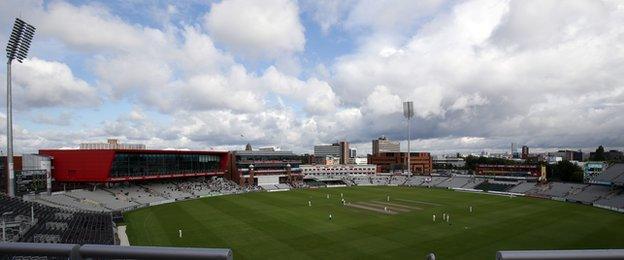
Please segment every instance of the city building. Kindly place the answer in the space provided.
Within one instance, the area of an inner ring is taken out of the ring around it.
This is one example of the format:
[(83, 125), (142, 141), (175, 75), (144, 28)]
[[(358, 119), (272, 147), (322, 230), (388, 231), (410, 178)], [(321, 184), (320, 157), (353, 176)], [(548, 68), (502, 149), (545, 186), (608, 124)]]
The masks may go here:
[(340, 157), (341, 151), (340, 146), (337, 144), (332, 144), (330, 145), (315, 145), (314, 148), (314, 156), (319, 158), (322, 157), (329, 156)]
[(460, 168), (465, 166), (465, 161), (463, 158), (455, 157), (437, 157), (433, 159), (433, 164), (434, 168), (440, 168), (444, 169), (449, 168)]
[[(377, 165), (377, 173), (402, 172), (406, 170), (407, 160), (407, 152), (383, 152), (378, 154), (368, 156), (368, 164), (372, 164)], [(433, 167), (432, 158), (430, 154), (425, 152), (412, 152), (410, 155), (410, 164), (411, 172), (417, 174), (426, 174), (431, 172)]]
[[(616, 150), (611, 150), (603, 152), (604, 160), (612, 162), (614, 161), (619, 162), (623, 162), (624, 160), (624, 153), (620, 151)], [(596, 153), (594, 152), (590, 152), (590, 158), (595, 158)]]
[(349, 158), (353, 158), (357, 157), (357, 149), (355, 148), (350, 148), (349, 151)]
[(559, 162), (563, 161), (563, 157), (554, 155), (547, 155), (546, 159), (545, 159), (548, 164), (557, 164)]
[(121, 149), (128, 150), (145, 150), (146, 146), (143, 144), (127, 144), (119, 143), (117, 139), (109, 139), (108, 138), (107, 143), (81, 143), (80, 145), (80, 149), (95, 150)]
[(164, 179), (201, 176), (225, 176), (228, 170), (228, 152), (212, 151), (151, 150), (111, 149), (86, 150), (82, 149), (46, 149), (39, 151), (39, 155), (44, 155), (52, 158), (52, 176), (55, 182), (68, 183), (103, 183), (142, 180)]
[(376, 165), (300, 165), (301, 171), (305, 176), (332, 175), (361, 175), (376, 174), (377, 170)]
[(552, 154), (556, 157), (560, 157), (563, 159), (561, 160), (574, 161), (582, 161), (583, 159), (583, 155), (582, 151), (564, 150), (560, 150)]
[(525, 160), (529, 158), (529, 147), (525, 145), (526, 146), (522, 146), (521, 155), (521, 159), (524, 159)]
[(345, 141), (339, 141), (341, 142), (334, 143), (330, 145), (314, 145), (314, 157), (324, 158), (329, 155), (330, 156), (339, 157), (339, 164), (347, 164), (349, 157), (350, 159), (350, 154), (349, 143)]
[(517, 146), (518, 146), (517, 144), (512, 142), (511, 145), (511, 150), (510, 148), (511, 154), (510, 152), (511, 159), (518, 158), (520, 158), (520, 154), (517, 151)]
[(340, 164), (347, 164), (348, 162), (348, 158), (350, 158), (350, 154), (349, 143), (345, 141), (341, 141), (337, 143), (339, 144), (341, 150), (340, 157)]
[(236, 151), (232, 152), (230, 161), (232, 162), (230, 169), (232, 179), (242, 185), (261, 185), (270, 184), (289, 183), (293, 181), (302, 179), (300, 166), (301, 162), (301, 157), (289, 151)]
[(336, 165), (340, 164), (340, 157), (329, 155), (327, 155), (323, 157), (316, 157), (315, 155), (315, 159), (313, 164), (326, 165)]
[(539, 177), (541, 174), (541, 168), (536, 165), (520, 165), (522, 164), (514, 165), (497, 165), (481, 164), (476, 166), (475, 172), (479, 175), (495, 175), (512, 176), (516, 176), (520, 177), (527, 176)]
[(373, 140), (372, 141), (372, 154), (374, 155), (378, 155), (379, 153), (386, 152), (400, 152), (400, 142), (396, 141), (391, 141), (384, 136), (382, 136), (377, 139)]

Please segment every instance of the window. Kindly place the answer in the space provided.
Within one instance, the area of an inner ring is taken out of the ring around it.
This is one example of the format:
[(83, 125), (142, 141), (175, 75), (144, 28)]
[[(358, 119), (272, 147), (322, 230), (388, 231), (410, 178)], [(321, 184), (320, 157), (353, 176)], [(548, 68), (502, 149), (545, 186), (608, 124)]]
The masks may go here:
[(191, 173), (199, 173), (213, 171), (219, 168), (220, 161), (220, 157), (215, 155), (195, 154), (116, 154), (111, 167), (111, 177), (142, 176), (147, 176), (168, 174)]

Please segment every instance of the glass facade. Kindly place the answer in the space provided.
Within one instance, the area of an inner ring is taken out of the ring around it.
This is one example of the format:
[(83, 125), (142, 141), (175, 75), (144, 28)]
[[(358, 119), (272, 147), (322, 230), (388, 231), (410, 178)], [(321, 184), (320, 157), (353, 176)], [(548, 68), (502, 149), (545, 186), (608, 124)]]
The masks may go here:
[(189, 173), (199, 173), (215, 171), (219, 169), (220, 161), (220, 157), (216, 155), (194, 154), (146, 154), (124, 153), (117, 153), (114, 158), (111, 169), (111, 177), (144, 176)]
[[(298, 172), (301, 162), (301, 158), (298, 156), (289, 152), (265, 152), (261, 151), (255, 152), (237, 152), (236, 159), (236, 166), (240, 169), (248, 169), (253, 163), (255, 171), (286, 171), (286, 165), (290, 164), (291, 168), (293, 172)], [(246, 176), (250, 173), (245, 171), (241, 173)]]

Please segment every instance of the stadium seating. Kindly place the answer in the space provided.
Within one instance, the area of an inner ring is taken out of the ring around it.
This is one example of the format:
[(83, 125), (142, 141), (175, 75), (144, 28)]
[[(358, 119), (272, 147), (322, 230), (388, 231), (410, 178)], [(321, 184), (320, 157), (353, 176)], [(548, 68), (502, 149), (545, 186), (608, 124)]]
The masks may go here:
[(624, 163), (616, 163), (610, 166), (601, 173), (595, 176), (594, 176), (592, 180), (601, 182), (614, 183), (621, 185), (623, 185), (624, 183)]
[[(135, 185), (119, 185), (115, 187), (91, 190), (80, 189), (48, 195), (47, 194), (29, 195), (23, 197), (27, 200), (36, 202), (44, 205), (76, 211), (90, 211), (99, 212), (122, 211), (144, 206), (165, 201), (177, 200), (191, 198), (208, 195), (216, 195), (255, 191), (259, 188), (243, 188), (228, 180), (221, 178), (210, 179), (198, 178), (197, 179), (162, 182), (155, 182), (147, 184)], [(291, 186), (279, 186), (275, 189), (286, 189)]]
[(278, 183), (280, 184), (265, 184), (259, 185), (261, 188), (267, 191), (277, 191), (290, 190), (292, 187), (288, 184), (282, 183)]
[(576, 190), (583, 188), (588, 185), (581, 184), (556, 182), (552, 182), (547, 185), (537, 188), (539, 189), (534, 189), (528, 192), (539, 196), (564, 198), (572, 192)]
[(429, 182), (426, 182), (426, 186), (436, 186), (440, 184), (450, 178), (446, 177), (431, 177)]
[(413, 176), (409, 178), (408, 178), (404, 184), (404, 185), (409, 186), (422, 186), (424, 181), (428, 178), (424, 176)]
[(407, 176), (391, 176), (389, 180), (389, 185), (403, 185), (407, 180)]
[(482, 183), (481, 183), (474, 188), (476, 189), (486, 191), (494, 191), (505, 192), (509, 190), (513, 187), (514, 187), (514, 184), (505, 182), (493, 181), (486, 181)]
[(534, 182), (530, 182), (522, 181), (515, 186), (508, 190), (508, 192), (517, 193), (521, 193), (523, 194), (532, 189), (535, 188), (536, 183)]
[(617, 189), (610, 192), (610, 193), (606, 195), (602, 198), (594, 202), (594, 204), (605, 206), (613, 207), (617, 208), (624, 209), (624, 190), (621, 189)]
[(456, 188), (462, 187), (472, 180), (471, 179), (470, 177), (466, 177), (454, 176), (454, 177), (447, 179), (436, 185), (437, 187)]
[[(10, 198), (0, 194), (0, 212), (13, 212), (12, 215), (17, 219), (20, 215), (23, 222), (28, 223), (28, 228), (19, 234), (19, 238), (13, 238), (12, 241), (27, 242), (41, 242), (64, 243), (89, 244), (114, 244), (114, 235), (112, 219), (110, 213), (93, 213), (69, 211), (43, 205), (26, 201), (16, 198)], [(33, 210), (35, 221), (31, 221), (31, 206)]]
[(29, 195), (24, 197), (25, 201), (26, 200), (37, 202), (45, 205), (61, 207), (69, 210), (84, 211), (90, 211), (101, 212), (110, 211), (110, 209), (104, 207), (100, 204), (94, 201), (82, 199), (74, 195), (74, 196), (68, 194), (69, 192), (65, 193), (56, 194), (50, 195), (43, 194), (37, 195)]
[(611, 188), (607, 186), (594, 185), (590, 185), (583, 188), (579, 191), (569, 195), (565, 198), (574, 202), (580, 202), (590, 204), (598, 200), (603, 196), (605, 196), (610, 192)]
[(387, 176), (373, 176), (368, 178), (370, 178), (370, 183), (373, 185), (388, 185), (390, 180), (391, 179)]
[[(590, 204), (594, 203), (602, 206), (624, 208), (624, 194), (620, 194), (619, 190), (604, 186), (570, 183), (552, 182), (545, 184), (538, 184), (534, 182), (512, 180), (490, 177), (461, 175), (445, 176), (360, 176), (342, 175), (338, 176), (329, 176), (325, 179), (317, 180), (319, 176), (312, 178), (307, 178), (297, 183), (289, 184), (269, 184), (258, 186), (250, 186), (242, 187), (229, 180), (221, 178), (197, 178), (146, 183), (138, 185), (119, 185), (107, 188), (91, 190), (80, 189), (51, 195), (42, 194), (24, 196), (26, 200), (37, 202), (44, 205), (72, 211), (93, 212), (111, 212), (128, 210), (160, 203), (199, 197), (248, 192), (263, 190), (271, 191), (278, 190), (288, 190), (294, 188), (323, 187), (334, 185), (363, 186), (371, 185), (380, 186), (393, 185), (472, 189), (490, 191), (508, 192), (550, 198), (560, 198), (575, 202)], [(61, 239), (53, 234), (37, 236), (39, 240), (54, 241)]]

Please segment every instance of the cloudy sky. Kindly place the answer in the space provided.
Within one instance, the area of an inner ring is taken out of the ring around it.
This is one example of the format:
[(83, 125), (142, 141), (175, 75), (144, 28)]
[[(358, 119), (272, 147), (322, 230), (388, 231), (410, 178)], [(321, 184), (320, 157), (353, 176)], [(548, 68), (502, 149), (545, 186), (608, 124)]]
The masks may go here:
[[(125, 142), (143, 143), (152, 148), (239, 149), (248, 142), (255, 146), (278, 146), (298, 152), (310, 152), (313, 145), (345, 139), (355, 144), (361, 154), (370, 151), (370, 140), (382, 135), (395, 139), (406, 139), (401, 101), (413, 100), (416, 111), (412, 132), (414, 150), (440, 152), (461, 150), (506, 149), (511, 142), (536, 148), (624, 146), (624, 1), (491, 0), (457, 1), (427, 0), (328, 0), (112, 1), (92, 2), (70, 1), (2, 0), (0, 4), (0, 43), (4, 49), (14, 19), (17, 15), (38, 28), (27, 62), (13, 64), (15, 143), (17, 152), (33, 152), (42, 147), (77, 147), (80, 142), (96, 142), (115, 137)], [(6, 82), (5, 65), (2, 61), (0, 81)], [(4, 149), (6, 129), (2, 126), (0, 141)], [(5, 113), (2, 109), (0, 125), (5, 125)]]

